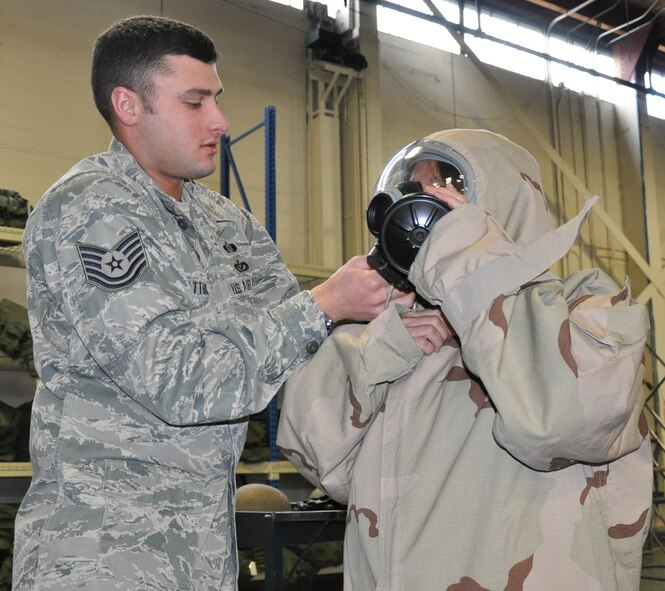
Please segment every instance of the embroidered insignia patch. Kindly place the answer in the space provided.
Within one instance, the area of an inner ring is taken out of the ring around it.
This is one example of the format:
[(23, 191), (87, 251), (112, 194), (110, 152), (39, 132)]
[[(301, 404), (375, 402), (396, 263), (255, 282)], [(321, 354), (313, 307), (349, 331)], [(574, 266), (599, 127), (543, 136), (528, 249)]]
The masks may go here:
[(87, 282), (107, 291), (114, 291), (130, 286), (136, 282), (149, 266), (144, 247), (138, 230), (136, 229), (113, 246), (110, 250), (96, 245), (80, 243), (76, 244), (86, 277)]

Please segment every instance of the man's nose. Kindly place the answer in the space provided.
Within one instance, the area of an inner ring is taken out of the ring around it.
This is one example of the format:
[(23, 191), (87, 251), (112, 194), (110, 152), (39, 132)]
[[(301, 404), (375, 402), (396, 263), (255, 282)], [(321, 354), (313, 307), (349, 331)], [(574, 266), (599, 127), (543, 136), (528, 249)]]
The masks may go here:
[(215, 109), (215, 115), (211, 123), (211, 129), (217, 134), (221, 135), (226, 134), (230, 127), (230, 123), (220, 108), (216, 106)]

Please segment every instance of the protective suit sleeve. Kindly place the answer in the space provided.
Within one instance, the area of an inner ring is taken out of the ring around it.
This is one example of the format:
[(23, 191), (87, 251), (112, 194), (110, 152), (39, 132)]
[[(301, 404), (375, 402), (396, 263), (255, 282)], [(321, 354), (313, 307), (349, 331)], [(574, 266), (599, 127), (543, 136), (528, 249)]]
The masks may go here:
[(648, 328), (646, 308), (631, 299), (628, 285), (621, 289), (601, 271), (596, 269), (574, 274), (562, 281), (550, 273), (535, 275), (532, 280), (506, 293), (493, 295), (490, 304), (468, 323), (462, 322), (456, 314), (455, 291), (460, 282), (480, 268), (486, 271), (496, 262), (519, 251), (489, 214), (472, 205), (460, 207), (439, 222), (416, 258), (409, 277), (419, 293), (440, 307), (453, 326), (458, 328), (463, 358), (469, 370), (480, 378), (497, 412), (493, 427), (495, 440), (520, 461), (537, 470), (555, 470), (574, 462), (597, 463), (610, 461), (638, 448), (647, 432), (642, 407), (643, 349)]
[(406, 330), (395, 306), (391, 306), (368, 325), (351, 324), (337, 327), (312, 359), (301, 366), (287, 382), (280, 418), (277, 441), (281, 450), (310, 482), (325, 491), (335, 500), (344, 503), (348, 500), (351, 478), (357, 450), (370, 426), (381, 411), (391, 382), (411, 372), (423, 355)]

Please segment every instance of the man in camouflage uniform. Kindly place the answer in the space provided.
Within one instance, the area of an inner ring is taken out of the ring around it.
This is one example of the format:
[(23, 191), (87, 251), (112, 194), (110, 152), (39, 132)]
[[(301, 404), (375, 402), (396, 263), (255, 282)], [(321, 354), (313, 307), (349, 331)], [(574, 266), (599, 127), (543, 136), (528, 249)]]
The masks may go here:
[[(40, 383), (34, 401), (31, 437), (32, 483), (17, 517), (13, 589), (88, 590), (236, 589), (237, 563), (234, 530), (234, 469), (244, 443), (247, 416), (264, 408), (286, 378), (317, 350), (327, 334), (327, 319), (370, 319), (383, 309), (388, 284), (358, 256), (322, 284), (302, 293), (264, 228), (247, 212), (190, 179), (212, 174), (219, 139), (229, 126), (216, 101), (223, 89), (215, 68), (217, 54), (211, 39), (193, 27), (162, 17), (134, 17), (115, 24), (97, 40), (93, 54), (92, 79), (95, 103), (115, 134), (108, 152), (88, 158), (76, 165), (47, 192), (28, 221), (25, 236), (29, 311)], [(405, 304), (413, 298), (402, 293)]]
[(571, 246), (588, 209), (563, 227), (552, 231), (537, 164), (527, 152), (501, 136), (483, 130), (452, 130), (434, 134), (402, 153), (415, 154), (432, 142), (464, 158), (473, 173), (475, 203), (437, 179), (416, 176), (428, 192), (454, 208), (437, 222), (410, 269), (409, 278), (421, 296), (441, 309), (451, 328), (444, 346), (426, 356), (403, 330), (398, 307), (392, 306), (367, 325), (353, 324), (338, 327), (312, 360), (297, 370), (287, 384), (277, 442), (307, 478), (349, 507), (345, 545), (345, 590), (350, 591), (505, 591), (638, 591), (642, 548), (649, 525), (652, 483), (651, 451), (642, 403), (643, 349), (648, 328), (646, 309), (632, 300), (628, 284), (621, 289), (599, 269), (580, 271), (562, 279), (546, 269)]

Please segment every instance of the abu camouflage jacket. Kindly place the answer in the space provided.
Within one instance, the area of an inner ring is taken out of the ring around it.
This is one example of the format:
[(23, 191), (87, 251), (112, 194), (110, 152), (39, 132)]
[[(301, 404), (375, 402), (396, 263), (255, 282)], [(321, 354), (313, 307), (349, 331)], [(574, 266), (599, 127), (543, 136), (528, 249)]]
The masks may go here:
[(234, 528), (234, 470), (246, 434), (246, 416), (263, 409), (289, 374), (326, 338), (324, 317), (308, 291), (302, 293), (266, 231), (250, 214), (200, 185), (187, 182), (181, 204), (160, 191), (121, 144), (114, 140), (110, 151), (81, 161), (49, 190), (28, 220), (23, 248), (27, 265), (28, 304), (37, 365), (41, 379), (34, 401), (31, 437), (33, 479), (17, 518), (13, 589), (89, 590), (235, 589), (237, 570)]
[(338, 327), (310, 362), (300, 367), (287, 384), (278, 434), (280, 448), (309, 480), (348, 506), (345, 546), (345, 590), (352, 591), (638, 591), (642, 548), (649, 525), (652, 483), (651, 451), (642, 406), (643, 348), (648, 327), (646, 310), (599, 270), (580, 271), (562, 280), (547, 271), (539, 257), (557, 259), (570, 247), (570, 227), (552, 231), (542, 192), (537, 164), (525, 151), (491, 132), (455, 130), (432, 135), (461, 152), (473, 166), (479, 186), (476, 204), (461, 205), (438, 222), (416, 258), (409, 277), (421, 295), (441, 308), (459, 337), (449, 339), (440, 352), (425, 357), (410, 338), (394, 305), (369, 324)]

